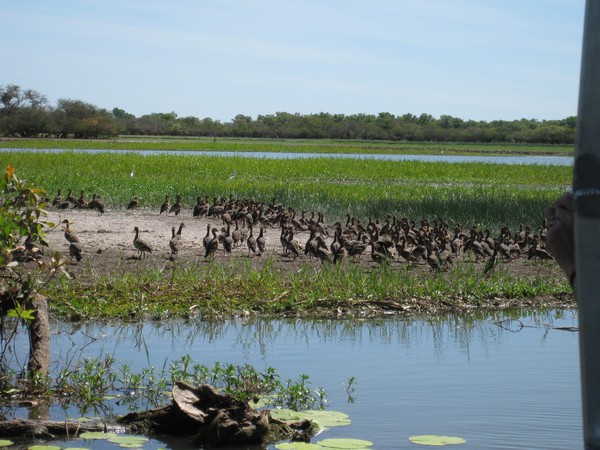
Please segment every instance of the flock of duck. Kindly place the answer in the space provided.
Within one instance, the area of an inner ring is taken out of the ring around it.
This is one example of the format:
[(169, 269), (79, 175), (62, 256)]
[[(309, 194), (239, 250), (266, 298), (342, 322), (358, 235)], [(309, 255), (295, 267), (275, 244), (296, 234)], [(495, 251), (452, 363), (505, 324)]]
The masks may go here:
[[(415, 265), (428, 265), (434, 271), (446, 270), (461, 256), (470, 255), (475, 263), (485, 262), (484, 274), (493, 271), (499, 260), (509, 261), (520, 258), (548, 260), (553, 257), (545, 248), (546, 225), (542, 224), (536, 231), (522, 226), (514, 232), (504, 226), (494, 236), (489, 229), (481, 230), (475, 226), (465, 229), (460, 223), (451, 227), (442, 217), (434, 220), (421, 219), (418, 224), (413, 220), (389, 215), (381, 222), (369, 218), (365, 224), (348, 213), (345, 222), (326, 223), (322, 213), (298, 213), (292, 208), (282, 206), (274, 197), (269, 204), (245, 199), (236, 199), (231, 195), (227, 197), (216, 196), (210, 202), (208, 196), (198, 197), (192, 211), (192, 218), (214, 218), (213, 223), (208, 223), (203, 241), (203, 254), (206, 259), (214, 258), (218, 251), (228, 254), (241, 247), (248, 256), (260, 256), (266, 252), (267, 244), (264, 231), (277, 229), (282, 254), (290, 260), (305, 257), (325, 263), (339, 264), (346, 259), (356, 262), (364, 255), (381, 264), (397, 261)], [(106, 208), (101, 197), (96, 195), (87, 203), (83, 190), (77, 199), (68, 192), (64, 199), (59, 191), (51, 206), (59, 209), (78, 208), (96, 209), (101, 215)], [(68, 242), (71, 260), (81, 261), (81, 245), (68, 220), (64, 220), (64, 235)], [(176, 258), (183, 246), (182, 233), (186, 225), (182, 222), (178, 228), (174, 226), (168, 243), (171, 259)], [(158, 213), (182, 217), (183, 205), (181, 196), (177, 195), (173, 204), (168, 194)], [(153, 246), (140, 237), (140, 229), (136, 226), (134, 230), (133, 246), (141, 260), (154, 251)], [(127, 206), (128, 211), (139, 207), (139, 198), (133, 198)], [(298, 237), (309, 233), (305, 242), (299, 242)]]

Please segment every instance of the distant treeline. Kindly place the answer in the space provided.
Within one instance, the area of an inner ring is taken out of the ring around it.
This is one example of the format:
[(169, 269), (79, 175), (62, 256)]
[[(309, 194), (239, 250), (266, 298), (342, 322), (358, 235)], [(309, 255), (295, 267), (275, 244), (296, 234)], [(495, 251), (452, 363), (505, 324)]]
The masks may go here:
[(59, 99), (56, 106), (49, 105), (45, 96), (31, 89), (24, 90), (16, 85), (0, 85), (0, 136), (15, 137), (104, 138), (114, 137), (121, 134), (138, 135), (281, 138), (313, 138), (414, 141), (481, 142), (573, 144), (575, 139), (576, 117), (572, 116), (559, 120), (540, 120), (533, 119), (481, 121), (465, 120), (447, 115), (436, 118), (428, 114), (414, 115), (409, 113), (399, 116), (390, 113), (345, 115), (328, 113), (306, 114), (279, 112), (269, 115), (259, 115), (255, 118), (239, 114), (230, 121), (224, 123), (210, 118), (180, 117), (175, 113), (152, 113), (137, 117), (119, 108), (109, 111), (79, 100)]

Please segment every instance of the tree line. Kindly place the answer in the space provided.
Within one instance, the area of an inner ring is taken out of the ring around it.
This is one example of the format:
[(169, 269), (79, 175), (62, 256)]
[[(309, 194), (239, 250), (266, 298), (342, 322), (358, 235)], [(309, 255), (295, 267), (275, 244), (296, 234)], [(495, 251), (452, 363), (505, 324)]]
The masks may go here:
[(466, 120), (448, 115), (442, 115), (438, 118), (424, 113), (417, 116), (410, 113), (399, 115), (383, 112), (376, 115), (359, 113), (350, 115), (325, 113), (307, 114), (280, 112), (255, 117), (239, 114), (229, 122), (221, 122), (208, 117), (201, 119), (192, 116), (180, 117), (174, 112), (146, 114), (138, 117), (116, 107), (109, 111), (80, 100), (59, 99), (54, 107), (49, 105), (46, 97), (35, 90), (23, 89), (16, 85), (11, 84), (6, 86), (0, 85), (0, 136), (13, 137), (106, 138), (122, 135), (203, 136), (215, 137), (294, 138), (314, 139), (318, 138), (337, 139), (412, 141), (536, 143), (551, 144), (573, 144), (575, 140), (576, 117), (572, 116), (558, 120), (539, 120), (533, 119), (480, 121)]

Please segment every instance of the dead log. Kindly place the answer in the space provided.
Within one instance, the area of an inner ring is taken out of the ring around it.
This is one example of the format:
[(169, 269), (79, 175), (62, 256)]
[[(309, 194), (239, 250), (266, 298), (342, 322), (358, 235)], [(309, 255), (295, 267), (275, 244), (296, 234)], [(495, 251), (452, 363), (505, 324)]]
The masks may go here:
[(0, 421), (0, 437), (6, 438), (15, 437), (23, 437), (33, 439), (54, 439), (57, 437), (75, 437), (84, 432), (112, 432), (123, 433), (127, 431), (123, 426), (114, 424), (112, 425), (99, 422), (87, 422), (83, 423), (75, 421), (57, 421), (43, 420), (21, 419), (12, 419), (14, 420)]

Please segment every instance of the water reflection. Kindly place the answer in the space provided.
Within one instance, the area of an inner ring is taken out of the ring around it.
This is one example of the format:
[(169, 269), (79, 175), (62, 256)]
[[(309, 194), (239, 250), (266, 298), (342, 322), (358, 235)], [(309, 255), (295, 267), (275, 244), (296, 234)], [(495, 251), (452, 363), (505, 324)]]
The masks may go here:
[[(524, 326), (538, 328), (543, 331), (540, 335), (541, 341), (545, 340), (557, 321), (571, 323), (576, 321), (576, 313), (572, 311), (528, 311), (510, 314), (504, 313), (477, 312), (470, 315), (451, 315), (422, 319), (405, 319), (396, 317), (373, 319), (298, 319), (236, 318), (229, 320), (212, 320), (157, 322), (111, 325), (58, 323), (54, 325), (54, 348), (89, 356), (103, 353), (149, 353), (154, 359), (159, 355), (166, 357), (207, 347), (221, 347), (224, 342), (237, 350), (242, 358), (267, 358), (280, 346), (289, 344), (304, 347), (308, 352), (315, 345), (334, 344), (348, 346), (360, 346), (369, 345), (386, 346), (393, 345), (406, 349), (417, 347), (430, 340), (437, 355), (441, 356), (450, 344), (467, 355), (473, 344), (482, 350), (501, 343), (506, 335), (522, 331)], [(521, 319), (525, 313), (527, 326)]]
[[(465, 316), (450, 315), (424, 319), (404, 319), (396, 317), (373, 320), (318, 320), (241, 318), (223, 321), (196, 321), (123, 325), (54, 323), (53, 359), (64, 363), (86, 356), (99, 357), (109, 353), (121, 364), (140, 369), (150, 366), (160, 367), (185, 355), (209, 367), (215, 363), (250, 364), (259, 370), (275, 367), (283, 380), (308, 373), (313, 387), (326, 389), (330, 408), (348, 413), (353, 421), (349, 427), (328, 430), (323, 437), (359, 437), (373, 441), (377, 449), (410, 448), (407, 437), (417, 434), (457, 435), (467, 439), (466, 449), (582, 449), (578, 351), (578, 334), (556, 328), (577, 326), (576, 310), (543, 312), (523, 311), (485, 314), (480, 312)], [(351, 376), (356, 378), (354, 402), (349, 402), (343, 387)], [(53, 418), (59, 419), (74, 412), (53, 410)]]

